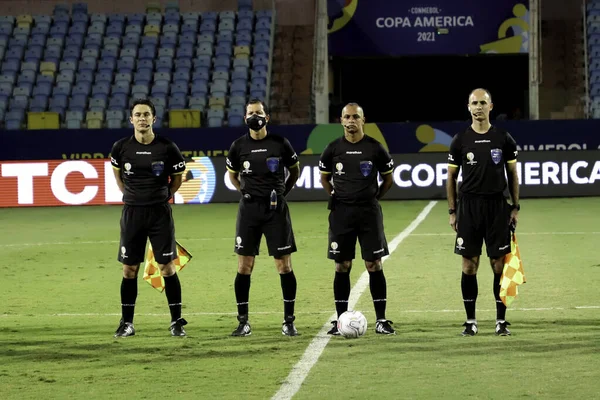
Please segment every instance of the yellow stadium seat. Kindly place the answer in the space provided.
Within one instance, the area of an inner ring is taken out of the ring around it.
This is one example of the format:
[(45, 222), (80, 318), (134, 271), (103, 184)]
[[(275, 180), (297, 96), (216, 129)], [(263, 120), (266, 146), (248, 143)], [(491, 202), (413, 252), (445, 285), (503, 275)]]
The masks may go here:
[(248, 58), (250, 55), (250, 50), (249, 46), (235, 46), (234, 49), (234, 54), (236, 58)]
[(16, 17), (17, 26), (23, 28), (29, 28), (33, 22), (33, 19), (31, 15), (23, 14), (25, 15), (20, 15)]
[(59, 114), (54, 112), (27, 112), (27, 129), (31, 130), (46, 129), (59, 129), (60, 127)]
[(146, 8), (146, 13), (153, 13), (151, 12), (161, 13), (162, 11), (161, 3), (157, 1), (151, 1), (147, 3)]
[(220, 106), (225, 107), (226, 104), (225, 99), (226, 98), (220, 97), (214, 97), (214, 96), (209, 98), (209, 106), (211, 107)]
[(103, 112), (95, 111), (88, 111), (86, 114), (86, 120), (87, 128), (90, 129), (98, 129), (102, 128), (103, 122), (104, 117)]
[(56, 65), (54, 62), (50, 62), (46, 61), (47, 62), (42, 62), (40, 65), (40, 72), (45, 75), (48, 75), (53, 76), (56, 71)]
[(188, 109), (184, 110), (169, 110), (169, 128), (201, 128), (201, 114), (200, 110), (191, 110)]
[(144, 28), (144, 35), (147, 36), (151, 36), (158, 37), (160, 34), (160, 27), (156, 25), (146, 25)]

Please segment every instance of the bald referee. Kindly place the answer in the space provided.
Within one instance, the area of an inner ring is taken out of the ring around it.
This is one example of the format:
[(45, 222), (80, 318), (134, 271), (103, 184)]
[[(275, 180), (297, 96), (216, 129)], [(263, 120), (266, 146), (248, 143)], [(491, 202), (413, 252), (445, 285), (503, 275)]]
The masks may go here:
[[(496, 303), (496, 335), (507, 336), (511, 334), (505, 317), (506, 307), (500, 298), (500, 281), (504, 264), (505, 255), (511, 252), (510, 226), (516, 226), (519, 209), (519, 183), (517, 171), (517, 149), (516, 142), (508, 132), (491, 124), (488, 116), (493, 107), (491, 94), (486, 89), (475, 89), (470, 94), (468, 100), (468, 109), (472, 117), (472, 123), (466, 130), (455, 135), (451, 143), (448, 161), (447, 195), (449, 208), (449, 224), (457, 233), (453, 251), (462, 257), (461, 287), (466, 317), (462, 336), (475, 336), (479, 330), (476, 315), (476, 301), (478, 294), (477, 275), (482, 247), (484, 240), (494, 277), (493, 282), (493, 292)], [(457, 179), (461, 167), (463, 179), (457, 195)], [(513, 204), (508, 204), (503, 194), (507, 187)]]

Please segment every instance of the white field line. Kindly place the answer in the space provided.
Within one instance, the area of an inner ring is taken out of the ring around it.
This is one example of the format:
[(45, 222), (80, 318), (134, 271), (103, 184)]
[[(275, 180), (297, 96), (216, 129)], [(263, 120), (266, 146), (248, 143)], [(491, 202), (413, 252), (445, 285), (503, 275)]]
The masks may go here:
[[(301, 358), (292, 369), (287, 377), (272, 398), (272, 400), (278, 400), (291, 399), (298, 391), (312, 368), (316, 363), (323, 352), (331, 337), (326, 333), (331, 327), (330, 321), (337, 318), (336, 313), (333, 313), (310, 343)], [(401, 242), (409, 236), (425, 219), (437, 202), (432, 200), (411, 223), (390, 242), (388, 246), (390, 256), (397, 249)], [(348, 309), (353, 310), (358, 300), (369, 284), (369, 276), (367, 270), (362, 274), (352, 289), (348, 304)], [(386, 255), (382, 260), (383, 263), (390, 257)]]

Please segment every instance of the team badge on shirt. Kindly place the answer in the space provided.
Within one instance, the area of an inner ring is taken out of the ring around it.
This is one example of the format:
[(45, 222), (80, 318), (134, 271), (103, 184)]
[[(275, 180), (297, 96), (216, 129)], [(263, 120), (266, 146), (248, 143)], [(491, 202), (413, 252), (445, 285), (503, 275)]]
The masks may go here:
[(371, 173), (373, 167), (373, 163), (370, 161), (361, 161), (360, 164), (360, 169), (363, 176), (366, 177)]
[(164, 169), (164, 162), (162, 161), (154, 161), (156, 162), (152, 162), (151, 167), (152, 167), (152, 171), (155, 176), (159, 176), (163, 173)]
[(266, 159), (267, 166), (270, 172), (274, 173), (278, 171), (279, 169), (279, 158), (275, 157), (271, 157)]
[(497, 164), (502, 160), (502, 150), (497, 148), (489, 150), (491, 151), (491, 156), (494, 163)]

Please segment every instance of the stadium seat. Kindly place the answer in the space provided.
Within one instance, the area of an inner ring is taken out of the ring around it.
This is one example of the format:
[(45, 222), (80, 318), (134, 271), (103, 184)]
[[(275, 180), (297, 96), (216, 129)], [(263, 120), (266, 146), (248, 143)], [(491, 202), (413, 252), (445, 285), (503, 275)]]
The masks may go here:
[(169, 128), (201, 128), (201, 111), (197, 109), (189, 109), (187, 110), (169, 110)]
[(60, 117), (58, 113), (54, 112), (27, 112), (27, 129), (31, 130), (46, 129), (60, 129)]

